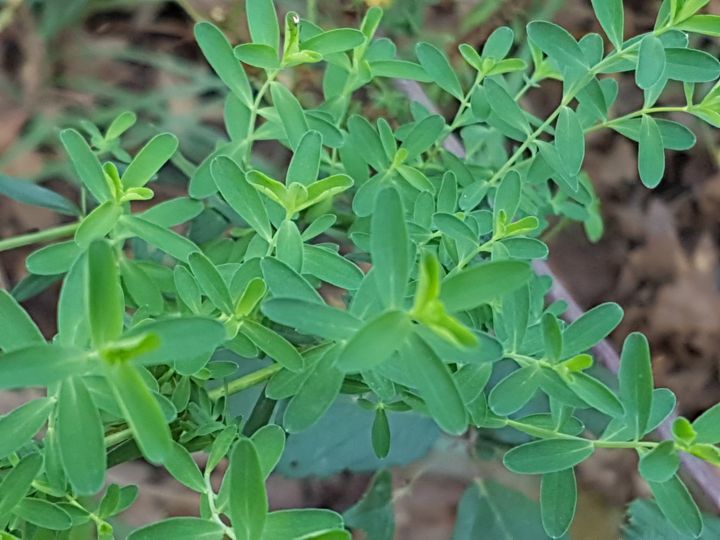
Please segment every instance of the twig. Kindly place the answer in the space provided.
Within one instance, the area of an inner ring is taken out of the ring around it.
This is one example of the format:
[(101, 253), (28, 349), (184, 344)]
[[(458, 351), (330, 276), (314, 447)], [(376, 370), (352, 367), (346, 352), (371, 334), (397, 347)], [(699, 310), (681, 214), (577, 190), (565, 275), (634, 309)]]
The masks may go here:
[[(720, 473), (716, 467), (689, 454), (683, 453), (681, 458), (687, 474), (703, 493), (716, 512), (720, 510)], [(570, 322), (579, 318), (584, 312), (565, 285), (552, 271), (549, 265), (544, 261), (537, 260), (532, 263), (537, 274), (550, 276), (554, 282), (547, 296), (552, 301), (562, 300), (567, 304), (566, 317)], [(394, 85), (411, 99), (418, 102), (431, 111), (437, 113), (437, 108), (417, 82), (406, 80), (396, 80)], [(620, 362), (619, 354), (607, 340), (603, 340), (592, 349), (596, 358), (608, 369), (615, 374), (619, 372)], [(451, 133), (444, 142), (444, 147), (450, 152), (461, 158), (465, 157), (466, 153), (464, 146), (457, 136)], [(672, 423), (678, 415), (672, 414), (657, 430), (661, 437), (667, 439), (672, 437)]]
[(70, 236), (75, 233), (81, 222), (73, 223), (62, 225), (52, 228), (0, 240), (0, 252), (30, 245), (49, 241)]

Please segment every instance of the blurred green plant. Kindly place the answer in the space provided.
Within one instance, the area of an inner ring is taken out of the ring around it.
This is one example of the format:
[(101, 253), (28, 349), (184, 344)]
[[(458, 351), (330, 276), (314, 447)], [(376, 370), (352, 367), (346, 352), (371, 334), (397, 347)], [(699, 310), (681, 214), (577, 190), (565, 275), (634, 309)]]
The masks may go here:
[[(11, 293), (0, 291), (0, 389), (46, 387), (47, 393), (0, 418), (0, 521), (6, 538), (22, 538), (94, 524), (99, 538), (114, 537), (110, 519), (133, 504), (138, 489), (105, 484), (107, 468), (138, 457), (163, 467), (180, 482), (200, 494), (200, 517), (176, 517), (135, 530), (129, 538), (232, 539), (351, 538), (345, 526), (371, 528), (390, 539), (387, 474), (379, 474), (366, 498), (344, 516), (320, 509), (269, 511), (265, 481), (281, 459), (287, 438), (313, 427), (344, 393), (373, 419), (366, 436), (378, 458), (386, 458), (393, 447), (392, 417), (415, 414), (429, 417), (446, 433), (459, 436), (471, 428), (513, 430), (531, 438), (507, 451), (502, 461), (511, 472), (542, 476), (539, 518), (547, 536), (565, 537), (576, 512), (576, 467), (602, 448), (635, 450), (660, 512), (681, 536), (700, 537), (703, 518), (678, 473), (681, 452), (720, 465), (720, 404), (691, 422), (679, 417), (669, 441), (646, 438), (672, 413), (676, 397), (667, 389), (654, 389), (649, 342), (637, 332), (626, 338), (616, 390), (587, 372), (595, 362), (590, 350), (617, 327), (624, 313), (616, 303), (601, 304), (568, 325), (561, 318), (566, 306), (545, 301), (552, 280), (534, 274), (529, 261), (546, 258), (549, 248), (538, 238), (552, 215), (582, 222), (593, 239), (603, 233), (599, 203), (583, 167), (586, 133), (606, 127), (638, 142), (640, 180), (655, 188), (663, 178), (665, 150), (688, 150), (696, 141), (691, 129), (660, 116), (668, 112), (686, 112), (713, 126), (720, 126), (720, 61), (688, 45), (688, 32), (717, 35), (718, 16), (697, 14), (707, 1), (669, 0), (662, 4), (654, 31), (625, 39), (622, 1), (592, 2), (612, 47), (607, 53), (601, 35), (590, 34), (577, 41), (563, 28), (543, 20), (527, 25), (532, 64), (511, 56), (516, 36), (508, 26), (495, 30), (481, 50), (463, 44), (458, 48), (474, 81), (464, 85), (444, 52), (426, 41), (416, 45), (417, 61), (398, 58), (392, 40), (375, 37), (383, 11), (370, 8), (359, 28), (325, 30), (290, 11), (281, 24), (271, 0), (246, 4), (251, 41), (234, 47), (214, 24), (201, 21), (194, 29), (200, 49), (229, 92), (225, 104), (226, 137), (196, 166), (186, 160), (179, 169), (189, 175), (188, 197), (176, 197), (139, 212), (135, 202), (152, 200), (155, 176), (178, 153), (178, 138), (166, 132), (156, 134), (131, 156), (122, 140), (137, 118), (127, 111), (116, 116), (105, 130), (84, 121), (85, 136), (71, 127), (59, 135), (84, 190), (81, 207), (46, 189), (2, 177), (2, 192), (20, 201), (79, 216), (74, 224), (0, 241), (0, 250), (75, 235), (34, 251), (26, 261), (31, 275), (63, 280), (58, 306), (58, 333), (48, 342)], [(361, 112), (361, 89), (382, 78), (414, 80), (435, 85), (454, 99), (458, 111), (450, 120), (413, 101), (408, 118), (368, 120)], [(559, 106), (543, 120), (524, 110), (518, 98), (547, 79), (561, 80), (564, 91)], [(305, 106), (286, 84), (294, 67), (324, 65), (321, 103)], [(619, 90), (614, 74), (632, 70), (645, 99), (641, 110), (610, 118)], [(287, 168), (262, 166), (258, 141), (280, 144), (293, 153)], [(670, 106), (656, 104), (670, 80), (684, 84), (686, 103)], [(233, 412), (231, 400), (262, 384), (253, 409), (243, 417)], [(606, 418), (603, 433), (590, 434), (578, 416), (588, 409)], [(468, 150), (465, 159), (448, 152), (442, 143), (457, 132)], [(230, 460), (219, 491), (209, 480), (223, 458)], [(525, 73), (525, 87), (511, 93), (505, 77)], [(543, 410), (526, 415), (525, 406), (538, 395), (545, 396)], [(472, 530), (475, 523), (462, 507), (457, 531)], [(465, 496), (483, 506), (494, 487)], [(209, 454), (203, 471), (189, 455), (195, 450)], [(375, 508), (385, 521), (368, 525), (367, 512)], [(254, 358), (263, 360), (258, 369), (235, 375)], [(243, 65), (259, 69), (261, 76), (251, 81)]]

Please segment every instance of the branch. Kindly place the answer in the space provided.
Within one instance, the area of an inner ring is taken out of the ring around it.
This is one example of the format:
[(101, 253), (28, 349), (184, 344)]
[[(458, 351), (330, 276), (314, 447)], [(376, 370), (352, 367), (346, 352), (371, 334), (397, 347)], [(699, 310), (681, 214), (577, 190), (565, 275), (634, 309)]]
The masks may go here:
[[(715, 511), (720, 511), (720, 471), (712, 465), (686, 453), (681, 453), (681, 459), (688, 476), (702, 492)], [(552, 301), (563, 300), (567, 305), (566, 318), (571, 322), (580, 317), (584, 312), (565, 285), (552, 271), (549, 265), (544, 261), (537, 260), (532, 263), (537, 274), (551, 276), (553, 284), (548, 294), (548, 298)], [(430, 112), (438, 113), (438, 109), (417, 82), (406, 80), (395, 80), (395, 87), (413, 100), (418, 102), (427, 108)], [(619, 355), (611, 344), (607, 340), (603, 340), (592, 349), (596, 357), (607, 369), (615, 374), (619, 372), (620, 360)], [(444, 148), (462, 159), (467, 155), (462, 143), (455, 134), (451, 133), (444, 142)], [(674, 412), (657, 430), (661, 437), (665, 439), (672, 439), (672, 424), (677, 416)]]

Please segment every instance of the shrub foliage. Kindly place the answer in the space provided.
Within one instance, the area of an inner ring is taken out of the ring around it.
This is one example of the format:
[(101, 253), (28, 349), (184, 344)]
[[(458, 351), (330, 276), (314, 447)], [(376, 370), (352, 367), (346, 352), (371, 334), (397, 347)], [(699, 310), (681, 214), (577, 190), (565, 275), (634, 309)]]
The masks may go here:
[[(383, 11), (370, 8), (359, 28), (323, 29), (291, 12), (280, 22), (271, 0), (246, 3), (251, 42), (233, 47), (213, 23), (198, 23), (194, 35), (210, 66), (229, 89), (225, 109), (226, 138), (197, 167), (183, 158), (174, 135), (159, 132), (131, 157), (121, 143), (137, 119), (128, 111), (102, 129), (87, 122), (59, 134), (81, 184), (81, 207), (43, 188), (2, 178), (1, 191), (19, 200), (77, 216), (77, 222), (34, 235), (29, 241), (75, 237), (39, 248), (26, 259), (35, 289), (63, 278), (57, 309), (57, 335), (47, 341), (13, 295), (0, 290), (0, 390), (43, 386), (47, 393), (0, 417), (0, 537), (45, 539), (48, 530), (65, 539), (73, 528), (93, 523), (100, 538), (113, 538), (111, 519), (134, 503), (138, 488), (106, 484), (108, 467), (142, 456), (200, 494), (199, 517), (176, 517), (136, 530), (129, 538), (270, 540), (351, 538), (341, 515), (325, 509), (269, 511), (265, 481), (281, 458), (286, 439), (313, 426), (343, 393), (375, 416), (368, 438), (380, 459), (393, 448), (390, 416), (428, 416), (447, 434), (510, 428), (526, 437), (503, 455), (506, 468), (519, 474), (542, 475), (540, 521), (553, 538), (565, 536), (576, 512), (576, 467), (600, 448), (633, 449), (661, 512), (680, 535), (700, 536), (703, 519), (678, 473), (682, 452), (720, 465), (720, 406), (694, 420), (676, 419), (671, 441), (646, 438), (672, 413), (676, 399), (668, 389), (654, 388), (649, 343), (640, 332), (627, 337), (617, 380), (598, 377), (591, 349), (619, 326), (623, 310), (614, 303), (598, 305), (570, 324), (562, 320), (566, 305), (546, 302), (552, 279), (535, 273), (531, 263), (549, 255), (540, 234), (559, 218), (582, 222), (591, 240), (602, 236), (600, 205), (583, 165), (586, 135), (606, 127), (638, 143), (639, 179), (652, 189), (664, 178), (665, 151), (691, 149), (697, 138), (685, 125), (665, 117), (668, 112), (685, 112), (712, 126), (720, 127), (720, 61), (690, 45), (693, 35), (719, 36), (720, 17), (698, 13), (708, 0), (664, 0), (653, 31), (637, 36), (625, 36), (622, 0), (592, 0), (607, 40), (593, 32), (578, 40), (551, 21), (530, 22), (522, 55), (512, 56), (518, 41), (510, 27), (497, 28), (481, 50), (461, 44), (462, 66), (453, 66), (445, 52), (429, 42), (418, 43), (413, 60), (398, 57), (393, 41), (376, 35)], [(456, 113), (449, 119), (414, 101), (395, 117), (372, 120), (363, 115), (363, 89), (387, 85), (389, 79), (410, 79), (430, 86)], [(151, 205), (154, 177), (170, 161), (189, 178), (188, 195)], [(550, 79), (562, 84), (560, 104), (544, 119), (523, 109), (522, 96)], [(610, 114), (620, 97), (616, 73), (632, 72), (644, 98), (642, 108), (619, 117)], [(294, 68), (322, 70), (322, 92), (301, 97), (291, 89)], [(265, 162), (256, 147), (261, 141), (272, 141), (290, 150), (289, 166)], [(258, 385), (263, 389), (249, 415), (234, 413), (233, 400)], [(678, 82), (684, 86), (685, 103), (657, 105), (665, 88)], [(226, 456), (230, 460), (219, 491), (210, 483), (211, 474)], [(460, 136), (463, 155), (445, 149), (448, 138)], [(202, 471), (190, 455), (197, 450), (208, 454)], [(24, 244), (23, 237), (3, 241), (3, 248)], [(580, 418), (595, 418), (591, 430)]]

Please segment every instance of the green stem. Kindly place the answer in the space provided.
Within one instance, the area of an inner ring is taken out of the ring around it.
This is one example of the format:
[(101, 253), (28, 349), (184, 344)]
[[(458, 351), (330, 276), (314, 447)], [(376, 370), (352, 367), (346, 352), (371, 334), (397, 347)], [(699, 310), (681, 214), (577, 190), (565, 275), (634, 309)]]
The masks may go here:
[(214, 389), (209, 392), (209, 397), (215, 401), (225, 396), (229, 396), (261, 383), (267, 380), (283, 368), (280, 364), (276, 363), (248, 374), (232, 381), (225, 386)]
[(656, 447), (659, 443), (652, 441), (616, 441), (594, 440), (567, 434), (514, 420), (508, 418), (505, 421), (506, 425), (524, 432), (531, 432), (532, 434), (545, 439), (558, 439), (575, 440), (591, 442), (597, 448), (612, 448), (627, 449), (650, 448)]
[(689, 112), (689, 106), (666, 106), (662, 107), (645, 108), (614, 119), (599, 123), (585, 130), (587, 133), (610, 127), (627, 120), (630, 119), (645, 115), (676, 112)]
[(0, 241), (0, 252), (38, 243), (45, 242), (69, 236), (73, 234), (79, 226), (81, 222), (76, 222), (36, 232), (5, 239)]
[(106, 521), (96, 514), (84, 506), (80, 503), (75, 498), (70, 495), (65, 495), (65, 499), (67, 500), (69, 504), (85, 512), (88, 516), (96, 525), (99, 528), (104, 527), (102, 528), (108, 527), (112, 529), (111, 524)]
[(317, 17), (317, 0), (307, 0), (307, 17), (310, 22), (316, 23)]
[(451, 271), (449, 275), (452, 275), (462, 270), (468, 264), (478, 255), (484, 251), (488, 251), (491, 250), (493, 244), (497, 239), (493, 238), (480, 245), (459, 261), (458, 265)]
[(248, 125), (249, 125), (248, 133), (247, 137), (248, 143), (244, 160), (245, 164), (249, 164), (252, 150), (252, 144), (258, 112), (263, 99), (272, 82), (275, 80), (279, 72), (279, 70), (268, 72), (266, 80), (259, 89), (251, 109)]
[(472, 95), (476, 87), (482, 82), (484, 75), (482, 72), (478, 72), (473, 83), (461, 101), (454, 118), (449, 127), (449, 132), (454, 131), (458, 126), (462, 118), (462, 116), (469, 106)]
[(523, 97), (529, 90), (537, 84), (538, 80), (536, 79), (534, 74), (533, 76), (526, 80), (525, 84), (521, 88), (516, 94), (514, 99), (517, 101)]
[(213, 489), (210, 476), (207, 470), (204, 476), (205, 488), (209, 509), (213, 520), (223, 528), (225, 535), (234, 540), (235, 536), (234, 530), (229, 527), (225, 524), (220, 516), (221, 512), (219, 511), (215, 502), (215, 493)]
[(104, 439), (105, 447), (109, 448), (125, 441), (132, 437), (132, 432), (130, 428), (127, 428), (122, 430), (106, 435)]
[(592, 442), (596, 448), (618, 448), (622, 449), (629, 448), (633, 449), (642, 448), (652, 448), (656, 447), (660, 443), (652, 441), (631, 441), (627, 442), (619, 441), (611, 441), (597, 440)]

